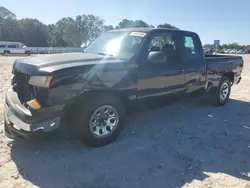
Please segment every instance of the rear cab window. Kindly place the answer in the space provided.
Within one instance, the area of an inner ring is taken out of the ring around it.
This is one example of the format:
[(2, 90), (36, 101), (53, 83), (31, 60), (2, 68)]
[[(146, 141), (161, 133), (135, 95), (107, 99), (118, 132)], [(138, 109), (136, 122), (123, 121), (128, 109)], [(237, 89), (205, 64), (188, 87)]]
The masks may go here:
[(203, 59), (203, 57), (201, 51), (201, 46), (199, 40), (199, 38), (195, 35), (197, 34), (189, 33), (184, 33), (183, 36), (182, 47), (183, 45), (183, 51), (182, 55), (184, 60), (198, 60)]

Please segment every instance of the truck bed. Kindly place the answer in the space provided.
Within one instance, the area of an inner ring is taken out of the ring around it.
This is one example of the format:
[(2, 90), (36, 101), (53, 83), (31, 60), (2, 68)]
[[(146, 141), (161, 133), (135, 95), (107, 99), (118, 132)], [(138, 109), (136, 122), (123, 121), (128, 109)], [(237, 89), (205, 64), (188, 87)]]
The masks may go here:
[(230, 60), (234, 59), (232, 60), (241, 59), (243, 58), (240, 56), (238, 56), (234, 55), (236, 56), (226, 55), (214, 55), (206, 54), (204, 55), (205, 59), (232, 59)]
[(214, 70), (219, 69), (224, 71), (227, 72), (227, 70), (233, 71), (236, 67), (242, 67), (243, 65), (243, 60), (241, 56), (237, 56), (223, 55), (205, 55), (205, 60), (207, 65), (207, 69)]

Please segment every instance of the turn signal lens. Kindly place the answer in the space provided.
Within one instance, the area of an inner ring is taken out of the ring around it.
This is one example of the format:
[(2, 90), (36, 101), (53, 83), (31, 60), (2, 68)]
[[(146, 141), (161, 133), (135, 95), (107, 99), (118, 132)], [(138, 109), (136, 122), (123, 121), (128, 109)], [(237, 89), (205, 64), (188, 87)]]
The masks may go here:
[(52, 79), (52, 76), (48, 76), (46, 81), (45, 84), (46, 87), (49, 87)]
[(41, 106), (37, 100), (35, 99), (32, 100), (27, 102), (27, 105), (33, 109), (37, 110), (41, 108)]

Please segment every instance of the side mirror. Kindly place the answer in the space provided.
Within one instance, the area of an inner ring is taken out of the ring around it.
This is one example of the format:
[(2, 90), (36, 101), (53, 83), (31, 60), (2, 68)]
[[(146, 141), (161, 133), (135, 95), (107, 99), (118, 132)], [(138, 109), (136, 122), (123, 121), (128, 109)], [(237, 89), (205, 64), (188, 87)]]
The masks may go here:
[(148, 56), (148, 62), (152, 64), (161, 63), (165, 63), (167, 58), (165, 53), (161, 51), (152, 51), (154, 52), (150, 52)]

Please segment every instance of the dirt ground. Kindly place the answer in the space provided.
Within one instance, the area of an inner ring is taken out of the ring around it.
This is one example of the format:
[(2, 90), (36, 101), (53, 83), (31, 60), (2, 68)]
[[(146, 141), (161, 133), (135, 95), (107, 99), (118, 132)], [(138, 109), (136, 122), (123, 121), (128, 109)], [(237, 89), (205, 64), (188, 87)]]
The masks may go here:
[[(105, 147), (99, 148), (87, 148), (77, 141), (63, 136), (51, 142), (32, 143), (25, 141), (14, 141), (5, 137), (3, 133), (3, 119), (0, 115), (0, 188), (7, 188), (41, 187), (50, 188), (107, 188), (147, 187), (164, 188), (178, 187), (205, 188), (226, 188), (230, 187), (245, 188), (250, 188), (250, 86), (250, 55), (244, 55), (244, 71), (242, 83), (232, 88), (231, 99), (226, 106), (217, 108), (196, 99), (180, 102), (176, 104), (148, 111), (129, 117), (126, 123), (125, 129), (117, 141)], [(0, 113), (3, 113), (4, 94), (10, 83), (12, 63), (16, 57), (0, 57)]]

